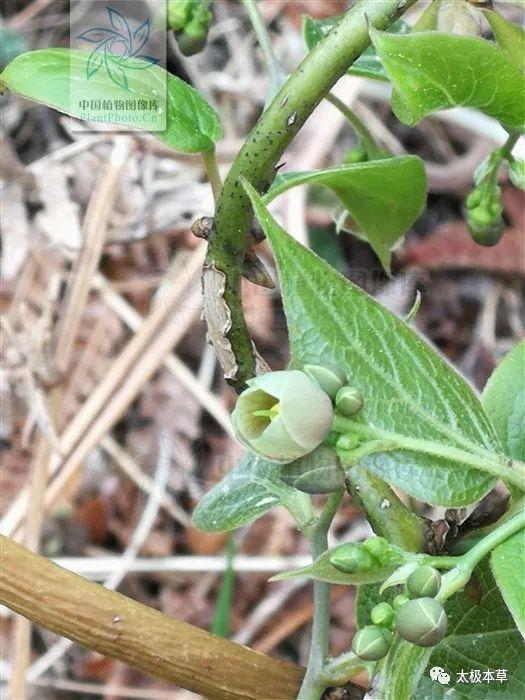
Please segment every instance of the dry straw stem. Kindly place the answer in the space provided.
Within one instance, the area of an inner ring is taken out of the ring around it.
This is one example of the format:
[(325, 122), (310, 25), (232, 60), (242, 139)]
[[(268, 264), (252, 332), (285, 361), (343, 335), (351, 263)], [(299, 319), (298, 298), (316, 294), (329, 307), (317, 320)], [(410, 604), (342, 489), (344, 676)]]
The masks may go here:
[[(155, 486), (154, 482), (151, 477), (144, 473), (140, 467), (127, 451), (122, 448), (109, 434), (101, 442), (101, 447), (105, 450), (121, 469), (140, 489), (149, 494), (151, 494)], [(164, 492), (160, 496), (160, 504), (172, 518), (186, 526), (190, 525), (190, 519), (186, 513), (173, 499), (170, 495)]]
[[(60, 435), (59, 439), (63, 460), (55, 459), (50, 470), (52, 475), (68, 469), (68, 476), (60, 480), (59, 484), (65, 484), (74, 474), (81, 461), (119, 418), (136, 395), (180, 339), (196, 316), (200, 307), (200, 299), (196, 288), (203, 258), (203, 249), (197, 249), (186, 261), (184, 269), (170, 284), (163, 299), (144, 320), (138, 331), (130, 340), (97, 387)], [(10, 535), (14, 534), (23, 518), (27, 505), (27, 490), (23, 490), (1, 521), (1, 534)], [(53, 495), (47, 496), (46, 503), (52, 502), (57, 496), (57, 478), (53, 483)], [(185, 302), (180, 301), (186, 295)]]
[[(84, 224), (85, 244), (79, 256), (70, 282), (63, 321), (59, 328), (55, 349), (55, 363), (57, 370), (65, 376), (70, 363), (78, 330), (89, 295), (92, 278), (98, 266), (107, 230), (108, 219), (116, 196), (119, 176), (131, 148), (131, 140), (126, 138), (115, 142), (107, 171), (99, 181), (89, 203)], [(30, 483), (24, 543), (30, 548), (37, 550), (39, 546), (44, 510), (44, 497), (53, 455), (53, 447), (46, 436), (40, 434)], [(14, 636), (13, 670), (10, 682), (10, 696), (16, 700), (23, 700), (26, 696), (25, 675), (30, 653), (30, 626), (26, 619), (20, 618), (16, 620)], [(63, 390), (61, 381), (50, 390), (47, 400), (47, 410), (56, 431), (60, 428), (59, 421)]]
[(263, 697), (267, 700), (293, 700), (297, 695), (303, 669), (258, 653), (171, 618), (151, 608), (64, 570), (5, 537), (0, 537), (0, 602), (43, 627), (107, 656), (115, 658), (149, 675), (164, 679), (214, 700), (256, 700)]
[[(219, 399), (205, 387), (176, 355), (170, 354), (164, 358), (164, 365), (201, 404), (229, 435), (233, 435), (229, 413)], [(103, 275), (98, 274), (96, 278), (96, 283), (100, 288), (101, 297), (108, 307), (114, 311), (131, 330), (136, 331), (140, 328), (142, 321), (140, 314), (116, 291)]]
[(57, 504), (60, 495), (75, 476), (83, 461), (109, 432), (114, 424), (120, 419), (144, 385), (159, 367), (163, 359), (179, 341), (199, 314), (200, 291), (195, 287), (181, 304), (180, 312), (166, 322), (134, 365), (108, 398), (107, 402), (89, 424), (74, 447), (61, 464), (59, 472), (46, 492), (45, 505), (49, 508)]

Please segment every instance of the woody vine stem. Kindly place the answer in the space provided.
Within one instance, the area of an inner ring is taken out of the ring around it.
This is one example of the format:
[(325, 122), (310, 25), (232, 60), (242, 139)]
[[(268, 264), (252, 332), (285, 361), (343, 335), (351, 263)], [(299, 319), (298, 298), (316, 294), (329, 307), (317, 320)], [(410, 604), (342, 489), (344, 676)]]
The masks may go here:
[[(226, 336), (235, 357), (236, 369), (232, 381), (237, 390), (241, 390), (255, 373), (255, 361), (253, 347), (243, 315), (240, 294), (241, 269), (247, 234), (251, 224), (251, 212), (247, 196), (241, 184), (241, 178), (245, 178), (261, 193), (273, 180), (276, 166), (285, 150), (309, 116), (338, 80), (370, 44), (369, 25), (383, 30), (414, 4), (417, 0), (361, 0), (344, 16), (339, 24), (309, 54), (279, 90), (250, 133), (229, 172), (218, 196), (214, 220), (214, 234), (210, 242), (206, 264), (214, 267), (225, 275), (224, 300), (229, 310), (232, 322)], [(299, 696), (303, 700), (320, 697), (328, 682), (320, 676), (328, 650), (329, 605), (329, 586), (321, 582), (314, 582), (314, 611), (311, 648), (307, 672)], [(319, 556), (327, 547), (327, 532), (342, 495), (333, 494), (309, 537), (313, 556)], [(264, 56), (272, 77), (272, 93), (277, 89), (279, 79), (267, 37), (263, 37)], [(256, 15), (254, 25), (257, 35), (261, 41), (261, 23)], [(215, 319), (208, 313), (205, 318), (209, 328), (213, 329)], [(411, 548), (413, 542), (411, 527), (409, 542), (399, 543)], [(247, 2), (251, 18), (256, 10)]]
[[(225, 275), (224, 300), (232, 317), (227, 339), (235, 356), (236, 368), (232, 381), (237, 390), (242, 389), (255, 372), (255, 361), (253, 348), (243, 315), (240, 296), (241, 269), (247, 234), (250, 228), (251, 212), (248, 199), (239, 180), (242, 176), (261, 192), (271, 183), (275, 174), (275, 168), (285, 150), (309, 116), (337, 81), (370, 44), (369, 25), (383, 30), (414, 4), (417, 0), (362, 0), (345, 14), (338, 25), (308, 55), (280, 89), (247, 138), (232, 166), (221, 190), (216, 207), (214, 223), (215, 231), (208, 250), (207, 262)], [(217, 322), (209, 311), (205, 317), (209, 328), (213, 329)], [(224, 329), (218, 329), (219, 336)]]

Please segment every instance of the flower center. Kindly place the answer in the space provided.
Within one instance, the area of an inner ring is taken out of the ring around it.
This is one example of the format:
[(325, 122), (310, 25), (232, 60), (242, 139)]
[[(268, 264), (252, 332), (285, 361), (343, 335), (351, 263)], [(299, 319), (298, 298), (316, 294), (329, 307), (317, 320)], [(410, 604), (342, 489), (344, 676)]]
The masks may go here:
[(258, 417), (263, 417), (268, 418), (271, 423), (276, 417), (279, 413), (280, 407), (280, 403), (276, 402), (271, 408), (267, 409), (262, 409), (256, 410), (252, 412), (253, 416)]

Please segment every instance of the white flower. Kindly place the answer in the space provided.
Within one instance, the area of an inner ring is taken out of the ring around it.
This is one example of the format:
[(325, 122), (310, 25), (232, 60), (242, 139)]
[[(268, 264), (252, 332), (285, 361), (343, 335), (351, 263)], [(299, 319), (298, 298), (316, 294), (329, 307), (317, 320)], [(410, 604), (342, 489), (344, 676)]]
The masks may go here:
[(311, 452), (325, 439), (331, 427), (333, 418), (333, 408), (330, 398), (317, 384), (301, 371), (291, 370), (265, 373), (248, 381), (249, 387), (239, 397), (232, 415), (232, 423), (238, 440), (250, 450), (274, 462), (287, 463), (297, 459)]

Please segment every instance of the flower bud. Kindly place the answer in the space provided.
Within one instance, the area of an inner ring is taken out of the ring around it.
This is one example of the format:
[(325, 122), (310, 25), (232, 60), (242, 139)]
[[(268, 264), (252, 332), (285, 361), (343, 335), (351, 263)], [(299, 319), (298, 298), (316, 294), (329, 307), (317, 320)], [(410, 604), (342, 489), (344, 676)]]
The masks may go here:
[(388, 542), (385, 538), (378, 536), (373, 536), (369, 537), (363, 542), (364, 546), (376, 559), (380, 560), (384, 558), (389, 554), (390, 550), (390, 546)]
[(442, 605), (433, 598), (419, 598), (409, 601), (402, 606), (398, 613), (396, 626), (399, 634), (406, 640), (419, 646), (426, 647), (434, 646), (445, 637), (447, 626), (447, 617)]
[(355, 654), (364, 660), (373, 661), (380, 660), (388, 654), (391, 642), (391, 635), (390, 631), (384, 628), (376, 626), (366, 626), (354, 635), (351, 646)]
[(409, 602), (409, 598), (405, 595), (403, 594), (399, 594), (394, 597), (393, 601), (393, 605), (394, 609), (398, 611), (408, 602)]
[(294, 370), (264, 373), (248, 381), (248, 387), (238, 398), (236, 406), (232, 414), (232, 424), (238, 440), (248, 449), (273, 462), (286, 463), (296, 460), (311, 452), (321, 444), (330, 431), (333, 417), (333, 409), (331, 401), (324, 391), (303, 372)]
[(192, 23), (188, 25), (182, 30), (175, 34), (178, 46), (182, 54), (189, 57), (201, 52), (205, 47), (207, 39), (207, 30), (202, 30), (199, 26)]
[(505, 224), (502, 216), (503, 212), (501, 201), (501, 189), (492, 183), (491, 179), (493, 175), (500, 167), (501, 158), (498, 151), (494, 151), (492, 155), (480, 166), (475, 177), (477, 185), (467, 198), (465, 203), (466, 209), (466, 216), (469, 230), (474, 241), (481, 245), (490, 246), (496, 245), (499, 241), (505, 228)]
[(208, 30), (212, 20), (212, 15), (208, 8), (209, 0), (169, 0), (167, 8), (167, 14), (168, 26), (175, 31), (177, 42), (182, 53), (187, 56), (190, 56), (201, 51), (204, 47), (206, 42)]
[(347, 380), (346, 376), (342, 369), (333, 364), (319, 365), (315, 365), (309, 364), (304, 366), (304, 372), (313, 380), (334, 400), (338, 391), (346, 384)]
[(441, 584), (441, 574), (435, 568), (428, 566), (421, 566), (411, 573), (407, 580), (407, 587), (411, 596), (415, 598), (428, 597), (433, 598), (438, 594)]
[(175, 30), (181, 30), (190, 19), (192, 10), (192, 0), (168, 0), (167, 7), (167, 20), (169, 28)]
[(490, 247), (496, 245), (500, 240), (505, 228), (505, 224), (503, 220), (501, 207), (494, 205), (489, 206), (481, 205), (473, 209), (468, 210), (467, 215), (467, 221), (471, 235), (474, 241), (481, 245)]
[(293, 462), (283, 465), (280, 476), (285, 483), (307, 493), (316, 494), (330, 493), (344, 487), (344, 474), (335, 451), (329, 447), (322, 445), (309, 454)]
[(343, 573), (351, 574), (357, 572), (367, 571), (378, 565), (378, 563), (368, 550), (361, 545), (350, 543), (345, 543), (335, 548), (330, 554), (330, 563), (337, 569)]
[(371, 620), (375, 625), (379, 625), (385, 627), (390, 627), (394, 623), (396, 615), (394, 609), (387, 602), (383, 602), (378, 604), (372, 609), (371, 614)]
[(336, 408), (343, 416), (350, 417), (359, 412), (363, 405), (363, 398), (361, 393), (356, 389), (348, 385), (341, 388), (337, 393), (335, 400)]

